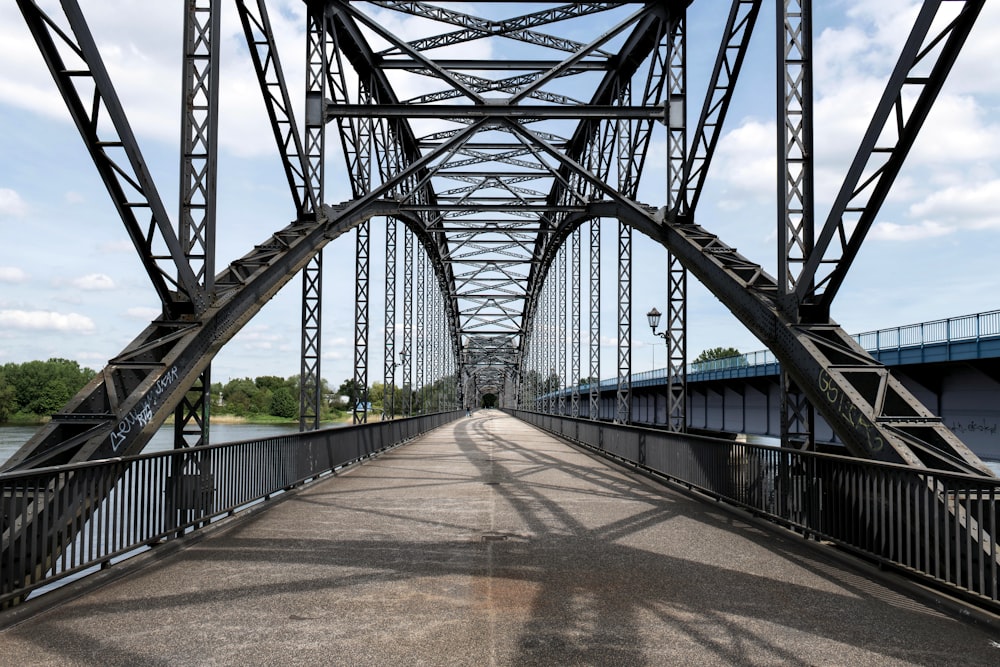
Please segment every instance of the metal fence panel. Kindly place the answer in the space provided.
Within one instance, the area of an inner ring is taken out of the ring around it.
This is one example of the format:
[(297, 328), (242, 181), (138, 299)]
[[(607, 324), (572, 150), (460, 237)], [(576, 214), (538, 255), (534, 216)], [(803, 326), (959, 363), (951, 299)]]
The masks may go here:
[(3, 536), (3, 548), (0, 552), (0, 608), (25, 597), (29, 593), (52, 582), (108, 564), (134, 554), (164, 540), (184, 534), (317, 477), (370, 456), (459, 417), (463, 412), (454, 411), (346, 428), (334, 428), (257, 440), (213, 445), (32, 471), (0, 474), (0, 526)]
[(995, 612), (1000, 611), (998, 594), (997, 509), (1000, 480), (913, 468), (839, 456), (799, 451), (599, 422), (513, 411), (514, 416), (557, 434), (576, 433), (575, 442), (606, 453), (773, 520), (803, 533), (827, 540), (901, 570)]

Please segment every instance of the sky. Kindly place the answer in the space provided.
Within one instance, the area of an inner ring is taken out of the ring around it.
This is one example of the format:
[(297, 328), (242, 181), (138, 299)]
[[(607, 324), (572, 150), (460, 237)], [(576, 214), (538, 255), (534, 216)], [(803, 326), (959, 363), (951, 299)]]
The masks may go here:
[[(159, 313), (157, 298), (17, 8), (9, 1), (0, 9), (0, 364), (61, 357), (99, 370)], [(832, 317), (851, 333), (1000, 309), (1000, 75), (995, 44), (1000, 43), (1000, 3), (988, 2), (833, 306)], [(920, 3), (905, 0), (825, 0), (814, 4), (816, 220), (824, 221)], [(774, 2), (768, 2), (762, 14), (698, 212), (697, 222), (774, 274), (777, 260), (775, 185)], [(164, 203), (176, 220), (180, 119), (182, 2), (83, 0), (84, 9)], [(232, 2), (223, 3), (217, 265), (222, 266), (291, 221), (294, 213)], [(296, 278), (231, 341), (213, 362), (213, 380), (299, 373), (300, 281)], [(354, 235), (349, 233), (325, 249), (322, 376), (336, 386), (352, 375)], [(665, 250), (636, 234), (633, 271), (633, 371), (664, 366), (663, 342), (648, 333), (644, 314), (653, 306), (666, 311)], [(748, 352), (764, 348), (710, 293), (691, 279), (688, 302), (688, 356), (713, 347), (732, 347)], [(689, 118), (696, 118), (719, 41), (723, 0), (698, 0), (688, 14)], [(268, 3), (293, 101), (302, 98), (304, 4), (295, 0)], [(602, 377), (615, 375), (615, 265), (605, 261)], [(664, 203), (663, 143), (640, 188), (640, 200), (653, 206)], [(377, 304), (371, 314), (370, 379), (381, 378), (383, 316)], [(342, 167), (329, 161), (326, 200), (337, 203), (349, 197)], [(382, 300), (379, 250), (384, 231), (373, 223), (372, 304)], [(614, 258), (616, 224), (604, 224), (605, 258)], [(385, 21), (404, 33), (411, 28), (396, 16)]]

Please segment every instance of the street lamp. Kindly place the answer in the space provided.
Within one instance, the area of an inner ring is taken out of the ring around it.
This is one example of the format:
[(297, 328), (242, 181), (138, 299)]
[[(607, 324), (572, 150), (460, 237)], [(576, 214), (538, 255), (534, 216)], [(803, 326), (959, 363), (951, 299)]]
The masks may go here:
[[(668, 335), (666, 331), (658, 333), (656, 330), (662, 315), (654, 306), (647, 314), (647, 319), (654, 335), (663, 338), (667, 343)], [(655, 371), (655, 345), (653, 348), (653, 368)]]
[(661, 313), (654, 306), (647, 314), (648, 322), (654, 334), (663, 338), (666, 339), (667, 335), (666, 332), (659, 333), (655, 332), (661, 318)]

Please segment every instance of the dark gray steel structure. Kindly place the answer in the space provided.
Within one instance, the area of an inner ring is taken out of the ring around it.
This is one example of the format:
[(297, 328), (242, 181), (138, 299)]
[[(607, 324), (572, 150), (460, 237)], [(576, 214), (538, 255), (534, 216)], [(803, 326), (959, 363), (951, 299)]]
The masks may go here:
[[(686, 13), (693, 0), (571, 3), (308, 0), (306, 103), (290, 99), (264, 0), (235, 1), (287, 180), (296, 217), (220, 272), (213, 269), (214, 136), (219, 94), (212, 67), (216, 0), (186, 2), (192, 26), (186, 52), (188, 113), (182, 158), (183, 197), (179, 235), (171, 223), (76, 0), (63, 0), (61, 16), (49, 16), (32, 0), (17, 1), (164, 308), (159, 316), (5, 466), (14, 470), (135, 454), (189, 396), (201, 396), (185, 410), (196, 415), (205, 396), (211, 359), (294, 275), (303, 271), (302, 429), (318, 424), (322, 248), (346, 232), (356, 231), (355, 422), (367, 420), (370, 226), (378, 219), (403, 223), (402, 413), (426, 413), (474, 403), (486, 392), (501, 395), (508, 407), (577, 414), (581, 398), (542, 400), (561, 385), (577, 387), (586, 355), (592, 379), (600, 373), (600, 219), (614, 218), (619, 226), (618, 403), (614, 421), (629, 422), (631, 237), (636, 229), (667, 249), (671, 430), (683, 430), (687, 274), (700, 281), (773, 351), (787, 374), (788, 442), (808, 446), (811, 409), (821, 413), (853, 455), (925, 468), (990, 474), (968, 448), (830, 319), (831, 305), (985, 0), (925, 1), (826, 222), (814, 227), (812, 188), (811, 28), (809, 0), (777, 2), (779, 268), (777, 279), (697, 223), (697, 208), (748, 48), (764, 0), (732, 0), (710, 81), (696, 84), (687, 75)], [(327, 136), (339, 137), (354, 197), (336, 206), (322, 200)], [(657, 133), (663, 131), (669, 178), (661, 201), (638, 202), (636, 192)], [(374, 10), (421, 18), (422, 37), (408, 40), (389, 31)], [(387, 250), (394, 277), (387, 284), (386, 329), (397, 313), (394, 234)], [(478, 43), (484, 58), (452, 57), (448, 47)], [(394, 343), (387, 336), (384, 368), (388, 385), (395, 374)], [(590, 229), (589, 267), (580, 248), (580, 228)], [(596, 418), (597, 392), (590, 389), (590, 417)], [(401, 90), (424, 91), (404, 99)]]

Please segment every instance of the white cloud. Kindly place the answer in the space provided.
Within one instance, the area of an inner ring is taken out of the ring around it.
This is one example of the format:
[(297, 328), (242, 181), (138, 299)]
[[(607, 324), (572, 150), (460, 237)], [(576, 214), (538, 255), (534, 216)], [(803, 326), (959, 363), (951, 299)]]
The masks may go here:
[(753, 119), (745, 119), (743, 124), (724, 136), (720, 141), (712, 171), (712, 178), (726, 183), (725, 190), (718, 204), (725, 210), (735, 210), (773, 200), (776, 190), (775, 182), (776, 160), (773, 154), (775, 142), (775, 129), (773, 121), (763, 122)]
[(49, 311), (0, 310), (0, 326), (16, 329), (39, 331), (53, 331), (84, 334), (93, 333), (96, 329), (94, 322), (88, 317), (74, 313), (65, 314)]
[(82, 290), (93, 291), (110, 290), (115, 288), (115, 284), (111, 277), (105, 274), (99, 273), (93, 273), (77, 278), (72, 281), (74, 286)]
[(912, 241), (949, 235), (953, 230), (940, 223), (928, 220), (912, 225), (902, 225), (890, 222), (881, 222), (874, 224), (867, 237), (874, 240), (895, 241)]
[(98, 246), (98, 250), (105, 253), (125, 253), (130, 254), (134, 252), (134, 246), (131, 240), (127, 239), (120, 240), (102, 243)]
[[(84, 13), (130, 123), (142, 143), (144, 137), (174, 145), (178, 144), (181, 88), (180, 62), (183, 12), (175, 3), (110, 1), (85, 4)], [(221, 45), (221, 113), (226, 120), (219, 131), (222, 147), (242, 157), (275, 154), (275, 146), (234, 3), (223, 3)], [(69, 114), (16, 6), (5, 2), (0, 8), (0, 96), (1, 101), (70, 123)], [(269, 16), (278, 44), (292, 101), (303, 99), (304, 49), (300, 48), (305, 24), (303, 3), (290, 0), (269, 3)], [(48, 12), (57, 25), (68, 31), (62, 12), (55, 8)], [(63, 53), (73, 67), (71, 52)]]
[(145, 307), (131, 307), (126, 310), (126, 313), (129, 318), (147, 322), (151, 321), (159, 317), (163, 313), (160, 309)]
[(929, 194), (921, 201), (912, 205), (909, 210), (910, 215), (917, 218), (945, 220), (950, 228), (979, 229), (1000, 229), (1000, 211), (997, 206), (1000, 201), (1000, 179), (983, 183), (949, 187)]
[(28, 209), (27, 205), (16, 191), (8, 188), (0, 188), (0, 217), (20, 217), (24, 215)]
[(28, 274), (21, 269), (17, 267), (0, 266), (0, 282), (13, 283), (22, 283), (28, 281)]

